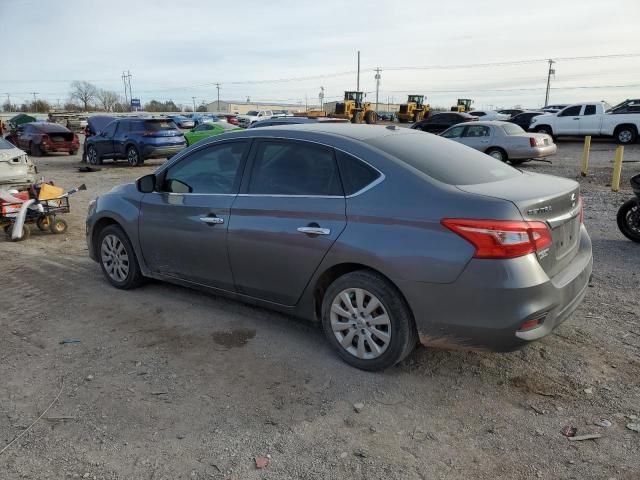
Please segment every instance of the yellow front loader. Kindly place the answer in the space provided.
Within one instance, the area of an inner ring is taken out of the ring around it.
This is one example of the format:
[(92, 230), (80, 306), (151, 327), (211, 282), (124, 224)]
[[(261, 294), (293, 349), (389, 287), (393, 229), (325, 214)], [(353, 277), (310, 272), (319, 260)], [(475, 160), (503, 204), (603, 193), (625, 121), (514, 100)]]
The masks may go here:
[(371, 102), (363, 102), (363, 92), (349, 91), (345, 91), (344, 100), (345, 101), (336, 103), (335, 112), (329, 116), (336, 118), (342, 118), (350, 120), (353, 123), (362, 123), (364, 119), (367, 124), (375, 124), (377, 121), (377, 113), (372, 109)]

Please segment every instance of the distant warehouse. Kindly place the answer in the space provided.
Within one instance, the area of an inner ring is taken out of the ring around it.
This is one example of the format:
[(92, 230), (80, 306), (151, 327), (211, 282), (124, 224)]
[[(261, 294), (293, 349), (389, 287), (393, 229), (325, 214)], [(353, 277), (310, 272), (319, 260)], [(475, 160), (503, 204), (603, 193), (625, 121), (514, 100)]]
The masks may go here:
[[(222, 101), (216, 101), (206, 104), (206, 108), (208, 112), (214, 112), (240, 114), (245, 114), (249, 111), (254, 110), (285, 110), (292, 113), (305, 111), (305, 104), (284, 104), (253, 102), (246, 102)], [(316, 106), (309, 105), (309, 109), (316, 108), (318, 107)]]

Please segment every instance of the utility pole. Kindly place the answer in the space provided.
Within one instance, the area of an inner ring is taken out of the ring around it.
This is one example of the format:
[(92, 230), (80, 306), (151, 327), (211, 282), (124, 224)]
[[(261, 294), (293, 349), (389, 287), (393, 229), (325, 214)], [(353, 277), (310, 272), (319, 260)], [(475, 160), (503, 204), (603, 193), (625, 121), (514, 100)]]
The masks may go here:
[(5, 94), (7, 97), (7, 102), (9, 109), (9, 111), (11, 111), (13, 110), (10, 99), (10, 93), (5, 93)]
[(217, 93), (217, 99), (216, 112), (219, 112), (220, 110), (219, 106), (220, 98), (220, 83), (216, 83)]
[(195, 98), (197, 97), (193, 96), (192, 95), (193, 107), (193, 111), (196, 112), (196, 107)]
[(360, 92), (360, 51), (358, 51), (357, 54), (357, 86), (356, 91)]
[(378, 107), (379, 99), (379, 89), (381, 76), (380, 74), (381, 70), (378, 66), (375, 70), (376, 72), (375, 78), (376, 82), (376, 111), (379, 110), (379, 105)]
[(322, 85), (320, 88), (319, 98), (320, 106), (320, 110), (324, 110), (324, 88)]
[(30, 92), (33, 96), (34, 104), (37, 100), (36, 95), (40, 94), (37, 92)]
[(132, 74), (131, 76), (130, 71), (127, 71), (128, 84), (129, 90), (129, 96), (131, 101), (133, 99), (131, 85), (131, 80)]
[(555, 70), (553, 67), (554, 63), (556, 63), (554, 60), (550, 59), (548, 60), (549, 64), (548, 77), (547, 82), (545, 100), (544, 107), (548, 106), (550, 90), (550, 79), (552, 74), (555, 75)]
[(126, 78), (126, 74), (123, 70), (121, 77), (123, 81), (125, 97), (125, 105), (130, 105), (130, 102), (128, 97), (127, 86)]

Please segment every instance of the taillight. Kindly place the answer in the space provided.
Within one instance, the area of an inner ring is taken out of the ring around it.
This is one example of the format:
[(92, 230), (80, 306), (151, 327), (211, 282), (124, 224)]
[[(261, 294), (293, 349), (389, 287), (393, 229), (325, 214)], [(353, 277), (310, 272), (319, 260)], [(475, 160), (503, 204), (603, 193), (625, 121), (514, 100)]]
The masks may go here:
[(551, 233), (546, 223), (537, 221), (530, 222), (522, 221), (482, 220), (468, 219), (444, 219), (440, 222), (445, 226), (471, 243), (476, 249), (474, 258), (515, 258), (539, 251), (551, 245), (552, 241)]
[(50, 139), (48, 135), (47, 134), (43, 134), (41, 138), (41, 142), (44, 143), (46, 143), (50, 141)]
[(531, 147), (535, 147), (537, 146), (537, 142), (536, 138), (532, 137), (529, 137), (529, 142)]

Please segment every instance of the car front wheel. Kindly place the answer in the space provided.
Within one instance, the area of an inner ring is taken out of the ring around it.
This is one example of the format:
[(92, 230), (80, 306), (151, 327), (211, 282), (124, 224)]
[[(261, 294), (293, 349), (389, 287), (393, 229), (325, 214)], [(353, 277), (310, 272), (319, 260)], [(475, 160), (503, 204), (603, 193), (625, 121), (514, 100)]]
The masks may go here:
[(102, 270), (108, 281), (115, 287), (121, 289), (132, 289), (141, 285), (144, 281), (134, 250), (127, 236), (120, 226), (116, 225), (109, 225), (100, 232), (98, 247), (99, 259)]
[(411, 312), (398, 290), (383, 277), (373, 272), (362, 270), (349, 273), (335, 280), (329, 287), (324, 295), (322, 307), (322, 321), (325, 334), (340, 356), (349, 364), (360, 369), (372, 371), (381, 370), (396, 364), (405, 358), (416, 346), (418, 337)]

